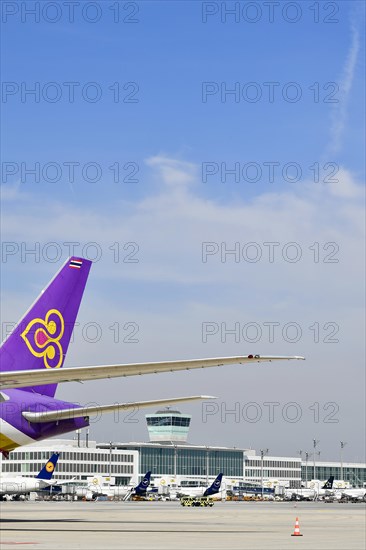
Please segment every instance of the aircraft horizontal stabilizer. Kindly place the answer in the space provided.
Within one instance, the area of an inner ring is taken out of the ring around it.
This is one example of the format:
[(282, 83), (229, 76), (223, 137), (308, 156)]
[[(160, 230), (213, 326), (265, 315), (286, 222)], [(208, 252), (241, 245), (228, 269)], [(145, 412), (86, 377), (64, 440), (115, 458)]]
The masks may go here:
[(41, 423), (53, 421), (67, 420), (75, 418), (88, 417), (94, 414), (98, 414), (106, 412), (125, 411), (132, 409), (146, 408), (153, 406), (164, 406), (172, 404), (197, 400), (201, 400), (216, 399), (212, 396), (189, 396), (187, 397), (174, 398), (155, 400), (107, 405), (70, 408), (66, 409), (50, 410), (42, 412), (31, 412), (25, 411), (21, 414), (30, 422), (35, 423)]
[(72, 478), (64, 480), (53, 479), (46, 485), (52, 486), (57, 485), (55, 486), (60, 486), (75, 483), (80, 483), (80, 479), (78, 479), (75, 477)]
[(248, 356), (226, 357), (158, 362), (117, 365), (88, 366), (58, 369), (24, 370), (0, 372), (0, 389), (5, 389), (20, 388), (30, 386), (53, 384), (64, 382), (80, 382), (88, 380), (92, 380), (150, 374), (219, 366), (234, 364), (244, 364), (254, 362), (268, 362), (284, 360), (305, 359), (301, 356), (271, 356), (249, 355)]

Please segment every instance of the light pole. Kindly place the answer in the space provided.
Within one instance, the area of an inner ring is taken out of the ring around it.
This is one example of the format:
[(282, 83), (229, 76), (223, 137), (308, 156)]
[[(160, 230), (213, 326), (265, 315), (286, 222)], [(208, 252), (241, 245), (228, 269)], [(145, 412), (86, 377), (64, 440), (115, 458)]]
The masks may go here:
[(306, 486), (307, 488), (308, 478), (308, 459), (312, 456), (309, 452), (305, 452), (305, 470), (306, 482)]
[(316, 467), (315, 462), (316, 448), (320, 440), (316, 440), (314, 437), (313, 442), (313, 450), (314, 448), (313, 455), (313, 478), (315, 481), (316, 477)]
[(297, 454), (299, 454), (301, 462), (300, 463), (300, 487), (301, 489), (302, 473), (302, 456), (303, 452), (304, 451), (301, 450), (297, 451)]
[(208, 487), (209, 471), (209, 448), (210, 447), (206, 446), (206, 484)]
[(176, 484), (177, 468), (177, 445), (174, 445), (174, 476), (175, 482)]
[[(320, 459), (321, 451), (317, 451), (316, 455), (318, 456), (318, 462), (320, 462)], [(319, 495), (320, 485), (320, 481), (318, 481), (318, 497)]]
[(111, 440), (109, 443), (109, 476), (111, 479), (112, 462), (112, 446), (113, 442)]
[(340, 451), (341, 469), (341, 481), (344, 481), (343, 470), (343, 449), (347, 443), (348, 442), (340, 441), (340, 445), (341, 449)]
[(269, 451), (268, 447), (267, 449), (262, 449), (260, 450), (261, 456), (261, 490), (262, 502), (263, 500), (263, 465), (263, 461), (264, 455), (267, 455)]

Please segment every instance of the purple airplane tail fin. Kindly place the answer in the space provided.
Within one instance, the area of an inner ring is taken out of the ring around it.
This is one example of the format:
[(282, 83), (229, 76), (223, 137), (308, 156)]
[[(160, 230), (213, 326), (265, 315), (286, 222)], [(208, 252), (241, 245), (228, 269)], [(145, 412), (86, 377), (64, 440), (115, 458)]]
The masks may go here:
[[(0, 351), (0, 368), (5, 371), (26, 370), (50, 368), (61, 368), (64, 362), (91, 265), (91, 261), (81, 258), (71, 257), (51, 281), (2, 345)], [(24, 390), (40, 393), (51, 397), (55, 395), (57, 384), (23, 388)]]

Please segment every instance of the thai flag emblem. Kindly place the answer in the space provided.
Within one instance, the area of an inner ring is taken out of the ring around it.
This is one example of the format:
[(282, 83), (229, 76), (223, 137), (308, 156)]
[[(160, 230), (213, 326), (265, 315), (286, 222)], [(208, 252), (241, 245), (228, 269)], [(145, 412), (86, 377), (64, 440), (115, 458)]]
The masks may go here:
[(74, 268), (80, 269), (82, 265), (82, 261), (80, 260), (71, 260), (69, 264), (69, 267)]

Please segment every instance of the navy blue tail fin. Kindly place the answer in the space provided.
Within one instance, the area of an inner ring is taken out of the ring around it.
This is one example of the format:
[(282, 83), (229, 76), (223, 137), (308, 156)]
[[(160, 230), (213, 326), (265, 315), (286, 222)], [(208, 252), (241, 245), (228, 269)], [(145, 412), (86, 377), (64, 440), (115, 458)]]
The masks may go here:
[(210, 487), (206, 489), (203, 496), (209, 496), (218, 493), (220, 490), (223, 474), (224, 473), (220, 473)]
[(145, 494), (150, 483), (151, 473), (151, 471), (148, 471), (145, 475), (141, 482), (135, 487), (135, 491), (137, 495)]
[(47, 462), (41, 470), (36, 477), (39, 479), (48, 480), (52, 478), (59, 456), (59, 453), (54, 453)]
[(327, 480), (322, 488), (323, 489), (332, 489), (333, 486), (334, 476), (330, 476), (328, 480)]

